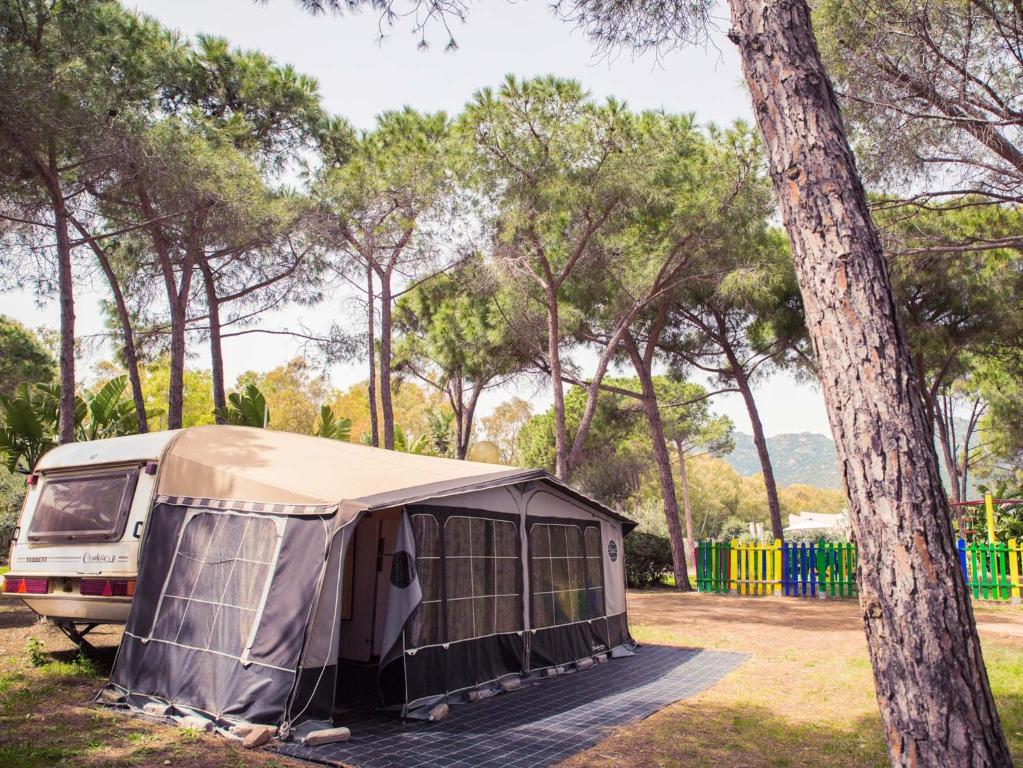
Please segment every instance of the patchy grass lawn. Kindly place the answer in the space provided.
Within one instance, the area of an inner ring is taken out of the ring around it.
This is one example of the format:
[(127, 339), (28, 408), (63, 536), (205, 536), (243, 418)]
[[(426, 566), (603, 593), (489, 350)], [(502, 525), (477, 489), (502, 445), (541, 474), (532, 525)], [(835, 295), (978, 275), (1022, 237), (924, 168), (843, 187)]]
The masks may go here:
[(308, 766), (270, 753), (243, 751), (226, 740), (152, 723), (90, 704), (92, 698), (106, 679), (120, 636), (119, 628), (101, 627), (89, 637), (98, 650), (96, 662), (79, 657), (73, 645), (54, 627), (37, 621), (36, 617), (17, 600), (0, 599), (0, 767), (5, 768), (96, 768), (142, 766), (185, 768), (238, 768)]
[[(632, 632), (642, 642), (743, 651), (752, 654), (749, 660), (708, 692), (671, 706), (636, 725), (617, 730), (604, 742), (564, 763), (565, 768), (652, 766), (762, 768), (827, 764), (831, 768), (887, 765), (858, 608), (855, 602), (727, 597), (657, 591), (629, 593)], [(247, 752), (222, 739), (155, 724), (90, 705), (90, 699), (104, 680), (121, 632), (103, 627), (90, 637), (101, 651), (96, 663), (81, 660), (59, 630), (38, 622), (19, 602), (0, 599), (0, 765), (4, 768), (160, 766), (187, 768), (309, 765), (263, 752)], [(1023, 607), (978, 607), (977, 612), (989, 673), (1007, 735), (1017, 762), (1023, 765)]]
[[(858, 605), (855, 601), (796, 600), (789, 598), (746, 598), (699, 594), (678, 595), (664, 590), (629, 593), (630, 625), (638, 641), (749, 652), (752, 658), (709, 691), (671, 706), (635, 726), (619, 730), (605, 742), (565, 763), (573, 768), (596, 765), (630, 768), (641, 766), (777, 768), (822, 764), (833, 768), (888, 765)], [(1017, 764), (1023, 765), (1023, 608), (1018, 606), (978, 607), (976, 611), (990, 677), (1002, 721)]]

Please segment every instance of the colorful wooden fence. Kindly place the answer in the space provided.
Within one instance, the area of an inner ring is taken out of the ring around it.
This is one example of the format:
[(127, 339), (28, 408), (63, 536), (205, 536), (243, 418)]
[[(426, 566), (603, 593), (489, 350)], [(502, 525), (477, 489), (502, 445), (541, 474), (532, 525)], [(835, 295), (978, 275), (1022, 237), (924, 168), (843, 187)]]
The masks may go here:
[[(696, 556), (698, 589), (703, 592), (732, 593), (742, 595), (776, 595), (801, 597), (851, 598), (857, 595), (856, 580), (857, 551), (854, 544), (830, 542), (802, 543), (743, 543), (733, 540), (729, 542), (698, 542)], [(1019, 600), (1023, 589), (1023, 550), (1014, 538), (1007, 543), (957, 542), (963, 576), (974, 597), (983, 600)]]
[(957, 541), (960, 563), (967, 584), (975, 598), (986, 600), (1019, 600), (1021, 596), (1021, 548), (1015, 539), (1010, 539), (1008, 543), (998, 542), (974, 542), (968, 544), (961, 540)]

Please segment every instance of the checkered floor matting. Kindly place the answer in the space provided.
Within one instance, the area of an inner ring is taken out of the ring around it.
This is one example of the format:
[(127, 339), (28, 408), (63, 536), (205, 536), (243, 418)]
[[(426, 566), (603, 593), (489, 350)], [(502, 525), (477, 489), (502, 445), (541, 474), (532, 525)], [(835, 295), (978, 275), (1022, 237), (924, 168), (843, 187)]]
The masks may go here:
[(357, 768), (536, 768), (553, 765), (601, 741), (613, 728), (641, 720), (671, 703), (694, 695), (714, 685), (747, 657), (743, 654), (648, 645), (638, 648), (635, 656), (610, 661), (585, 671), (526, 684), (521, 689), (470, 704), (453, 705), (450, 714), (439, 723), (404, 722), (398, 718), (369, 711), (347, 713), (336, 722), (352, 729), (350, 741), (311, 748), (289, 743), (282, 744), (279, 751), (290, 756), (331, 765), (345, 765)]

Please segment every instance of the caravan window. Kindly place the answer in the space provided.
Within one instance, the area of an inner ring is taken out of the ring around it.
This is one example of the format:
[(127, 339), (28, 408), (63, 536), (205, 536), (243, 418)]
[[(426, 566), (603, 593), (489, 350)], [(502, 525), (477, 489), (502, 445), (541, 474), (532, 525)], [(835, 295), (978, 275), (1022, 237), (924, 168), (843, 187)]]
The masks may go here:
[(199, 650), (206, 650), (240, 658), (249, 646), (255, 623), (263, 602), (277, 548), (278, 534), (274, 520), (260, 516), (221, 512), (202, 512), (193, 516), (185, 525), (169, 572), (152, 631), (152, 639), (170, 642)]
[(44, 476), (40, 496), (28, 532), (29, 541), (43, 541), (64, 540), (87, 542), (116, 541), (122, 536), (133, 498), (139, 471), (138, 467), (76, 474)]
[(603, 576), (599, 529), (594, 526), (581, 527), (575, 524), (533, 524), (529, 536), (531, 569), (532, 617), (533, 628), (539, 628), (568, 624), (604, 616)]

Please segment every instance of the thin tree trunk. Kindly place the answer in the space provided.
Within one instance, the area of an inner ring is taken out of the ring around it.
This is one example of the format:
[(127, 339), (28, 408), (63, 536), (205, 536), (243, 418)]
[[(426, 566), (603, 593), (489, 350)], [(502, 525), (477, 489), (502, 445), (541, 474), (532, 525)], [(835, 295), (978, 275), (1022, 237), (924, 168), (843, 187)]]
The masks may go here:
[(198, 265), (203, 278), (203, 284), (207, 302), (212, 381), (216, 423), (221, 424), (226, 423), (226, 419), (221, 415), (226, 411), (227, 405), (221, 331), (221, 324), (219, 312), (220, 302), (217, 294), (215, 276), (206, 258), (199, 257)]
[(367, 388), (371, 433), (371, 444), (376, 447), (380, 447), (377, 405), (376, 342), (375, 321), (375, 301), (373, 281), (374, 272), (371, 264), (367, 259), (367, 297), (368, 301), (367, 322), (368, 355), (369, 361), (369, 378)]
[(60, 185), (55, 153), (51, 147), (47, 183), (53, 208), (58, 266), (58, 281), (60, 316), (59, 372), (60, 376), (60, 394), (58, 424), (58, 439), (61, 444), (73, 442), (75, 438), (75, 395), (76, 381), (74, 348), (75, 344), (75, 311), (73, 287), (72, 250), (69, 231), (69, 219)]
[(180, 265), (180, 279), (176, 281), (171, 245), (157, 221), (156, 213), (145, 186), (140, 184), (136, 189), (142, 213), (150, 223), (148, 229), (157, 255), (167, 297), (171, 329), (169, 371), (167, 429), (178, 429), (182, 427), (184, 359), (186, 350), (187, 303), (190, 294), (194, 260), (191, 253), (186, 249)]
[(733, 28), (728, 35), (738, 46), (757, 121), (765, 141), (772, 178), (788, 232), (823, 389), (850, 500), (850, 518), (859, 550), (859, 593), (884, 730), (892, 763), (901, 766), (962, 766), (1003, 768), (1012, 764), (991, 693), (971, 605), (959, 566), (929, 425), (917, 386), (879, 241), (845, 133), (834, 93), (821, 63), (805, 0), (731, 0)]
[(945, 421), (945, 414), (937, 411), (934, 419), (936, 440), (941, 449), (942, 456), (948, 476), (948, 484), (953, 502), (961, 502), (959, 469), (951, 442), (951, 437)]
[[(138, 433), (148, 433), (148, 423), (136, 349), (130, 314), (117, 276), (103, 248), (99, 247), (94, 241), (89, 241), (111, 289), (122, 334), (123, 345), (122, 350), (122, 361), (126, 368), (132, 393)], [(83, 236), (87, 235), (86, 231), (79, 229)]]
[(695, 565), (693, 558), (693, 549), (695, 542), (690, 493), (689, 488), (687, 464), (684, 447), (682, 440), (676, 440), (675, 444), (678, 458), (686, 534), (686, 554), (687, 564), (691, 566)]
[(187, 309), (195, 261), (194, 254), (187, 249), (180, 266), (181, 274), (178, 282), (175, 286), (171, 270), (170, 289), (171, 337), (169, 371), (168, 402), (168, 429), (179, 429), (183, 427), (183, 385), (186, 351)]
[(672, 554), (674, 575), (677, 589), (684, 592), (691, 591), (688, 575), (686, 547), (683, 538), (672, 470), (652, 376), (631, 336), (627, 335), (623, 338), (625, 346), (633, 363), (641, 385), (642, 396), (641, 401), (650, 432), (653, 458), (658, 474)]
[(394, 449), (394, 420), (391, 387), (391, 300), (390, 272), (388, 271), (380, 275), (381, 284), (380, 295), (381, 312), (380, 335), (380, 394), (384, 447), (388, 449)]
[(476, 382), (467, 406), (464, 409), (464, 423), (462, 428), (463, 444), (460, 449), (461, 454), (460, 458), (464, 459), (468, 452), (471, 439), (476, 408), (485, 383), (481, 380)]
[(457, 459), (465, 459), (466, 451), (463, 442), (464, 414), (465, 413), (463, 383), (460, 375), (451, 376), (448, 386), (451, 387), (450, 394), (450, 400), (454, 414), (455, 428), (455, 450)]
[(567, 464), (567, 448), (565, 402), (560, 355), (560, 323), (556, 287), (547, 283), (548, 349), (554, 404), (555, 426), (555, 476), (563, 481), (567, 480), (568, 469)]
[(731, 368), (731, 372), (744, 401), (750, 419), (753, 437), (763, 475), (773, 537), (777, 539), (784, 539), (783, 527), (777, 485), (762, 423), (747, 375), (730, 347), (725, 344), (724, 349)]

